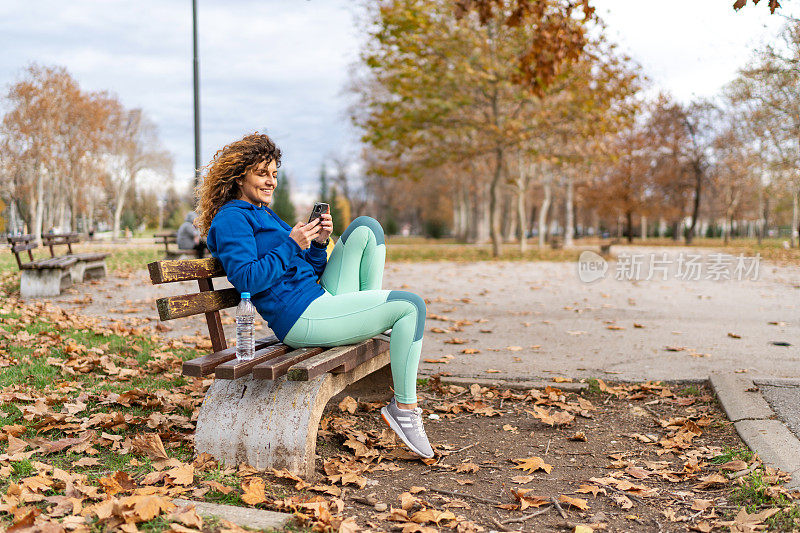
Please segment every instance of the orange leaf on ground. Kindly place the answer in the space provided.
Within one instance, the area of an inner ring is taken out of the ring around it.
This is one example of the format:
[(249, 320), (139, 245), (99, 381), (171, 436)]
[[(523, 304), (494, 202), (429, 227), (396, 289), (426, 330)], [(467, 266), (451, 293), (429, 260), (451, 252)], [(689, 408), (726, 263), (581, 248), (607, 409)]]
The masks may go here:
[(519, 464), (513, 468), (517, 469), (521, 469), (530, 473), (541, 469), (542, 470), (549, 474), (552, 469), (552, 465), (547, 464), (539, 457), (529, 457), (531, 458), (519, 459), (513, 460)]
[(582, 499), (578, 498), (574, 498), (564, 495), (559, 495), (559, 501), (568, 505), (576, 507), (584, 511), (588, 509), (588, 505), (587, 500)]
[(177, 485), (187, 486), (192, 485), (194, 478), (194, 467), (190, 464), (185, 464), (171, 469), (166, 472), (169, 477), (172, 478), (172, 482)]
[(242, 499), (244, 502), (250, 505), (254, 505), (268, 501), (265, 494), (265, 484), (263, 479), (256, 477), (243, 480), (242, 485), (243, 492)]
[(167, 518), (171, 520), (177, 520), (186, 526), (198, 529), (203, 529), (203, 519), (197, 513), (193, 503), (182, 508), (174, 510)]
[(519, 488), (521, 489), (511, 489), (512, 494), (520, 503), (520, 510), (524, 510), (530, 507), (538, 507), (550, 503), (550, 500), (541, 497), (531, 493), (530, 493), (532, 489)]
[(356, 400), (350, 396), (346, 396), (339, 404), (338, 406), (341, 411), (348, 412), (351, 414), (354, 414), (357, 408), (358, 404)]
[(454, 514), (450, 511), (441, 511), (434, 509), (424, 509), (415, 513), (410, 517), (411, 521), (422, 524), (430, 522), (439, 524), (438, 523), (443, 520), (455, 520), (456, 518)]
[(591, 493), (595, 498), (600, 491), (605, 494), (607, 493), (605, 489), (594, 485), (581, 484), (579, 488), (574, 492), (581, 493)]
[(132, 441), (134, 451), (141, 453), (155, 460), (160, 460), (167, 459), (168, 456), (164, 448), (163, 444), (159, 435), (155, 433), (146, 433), (135, 436)]

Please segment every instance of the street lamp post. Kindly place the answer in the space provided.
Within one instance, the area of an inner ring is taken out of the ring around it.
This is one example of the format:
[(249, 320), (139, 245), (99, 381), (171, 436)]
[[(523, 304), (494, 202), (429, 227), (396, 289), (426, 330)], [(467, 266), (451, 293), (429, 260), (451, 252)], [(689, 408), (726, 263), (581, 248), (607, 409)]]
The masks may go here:
[(199, 89), (199, 68), (198, 49), (197, 26), (197, 0), (192, 0), (193, 28), (193, 83), (194, 105), (194, 131), (195, 173), (194, 182), (195, 186), (199, 185), (200, 179), (200, 112)]

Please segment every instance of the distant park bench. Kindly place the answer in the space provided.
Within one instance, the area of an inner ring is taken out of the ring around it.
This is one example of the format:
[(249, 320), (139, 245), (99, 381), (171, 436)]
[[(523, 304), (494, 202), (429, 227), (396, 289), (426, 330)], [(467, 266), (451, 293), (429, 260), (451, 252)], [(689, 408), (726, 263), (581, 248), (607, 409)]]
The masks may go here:
[(611, 252), (611, 248), (613, 245), (617, 245), (621, 242), (617, 239), (612, 239), (607, 241), (601, 242), (600, 247), (600, 254), (605, 257), (606, 256), (610, 256)]
[[(71, 270), (72, 280), (75, 283), (92, 279), (99, 279), (107, 276), (107, 269), (105, 260), (109, 254), (104, 252), (94, 252), (74, 253), (72, 249), (72, 244), (79, 243), (80, 238), (78, 233), (68, 233), (64, 234), (42, 234), (42, 245), (48, 247), (52, 258), (61, 257), (75, 257), (77, 261)], [(67, 246), (67, 253), (57, 256), (54, 249), (57, 246)]]
[(165, 259), (169, 260), (176, 259), (189, 259), (196, 258), (195, 251), (192, 249), (187, 250), (179, 249), (171, 249), (170, 247), (171, 243), (177, 247), (177, 232), (171, 231), (173, 232), (163, 232), (155, 233), (154, 236), (156, 244), (163, 244), (164, 246)]
[[(88, 272), (90, 277), (104, 276), (106, 272), (105, 257), (109, 254), (101, 253), (72, 254), (71, 244), (79, 241), (77, 234), (55, 235), (42, 235), (43, 243), (50, 248), (51, 258), (34, 260), (33, 251), (39, 247), (33, 235), (25, 235), (9, 236), (8, 240), (21, 272), (20, 293), (23, 298), (30, 298), (60, 295), (61, 291), (75, 283), (83, 281)], [(67, 245), (70, 253), (57, 257), (54, 251), (54, 246)], [(23, 256), (27, 252), (27, 259)]]
[(157, 261), (148, 265), (151, 282), (157, 284), (197, 280), (200, 292), (157, 299), (156, 303), (161, 321), (205, 314), (213, 352), (183, 363), (183, 375), (198, 377), (214, 375), (216, 379), (208, 390), (198, 417), (194, 442), (196, 453), (209, 453), (218, 460), (234, 466), (244, 461), (257, 468), (282, 468), (307, 477), (314, 476), (316, 437), (324, 406), (335, 396), (345, 390), (389, 391), (389, 344), (387, 335), (380, 335), (358, 344), (326, 348), (302, 348), (296, 350), (279, 342), (275, 336), (256, 339), (256, 357), (249, 361), (238, 361), (235, 356), (235, 348), (227, 346), (219, 311), (239, 305), (240, 295), (233, 287), (214, 291), (213, 278), (226, 276), (219, 261), (213, 258)]

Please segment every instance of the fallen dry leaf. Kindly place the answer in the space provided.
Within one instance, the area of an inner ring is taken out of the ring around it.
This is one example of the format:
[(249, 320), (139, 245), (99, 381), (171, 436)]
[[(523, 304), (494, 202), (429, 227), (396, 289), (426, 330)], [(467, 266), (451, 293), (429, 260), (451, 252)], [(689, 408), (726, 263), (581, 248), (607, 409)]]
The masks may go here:
[(582, 499), (578, 498), (574, 498), (564, 495), (560, 495), (559, 500), (561, 503), (565, 503), (571, 506), (576, 507), (584, 511), (588, 509), (588, 504), (587, 500)]
[(358, 402), (350, 396), (346, 396), (338, 405), (339, 409), (344, 412), (349, 412), (350, 414), (354, 414), (358, 406)]
[(552, 470), (552, 465), (547, 464), (539, 457), (529, 457), (531, 458), (519, 459), (513, 460), (519, 464), (513, 468), (523, 470), (531, 473), (540, 469), (549, 474)]
[(242, 480), (242, 489), (243, 491), (242, 500), (249, 505), (255, 505), (266, 502), (267, 500), (265, 493), (265, 484), (263, 479), (258, 477)]
[(139, 453), (141, 453), (154, 460), (160, 460), (167, 459), (168, 457), (160, 437), (157, 433), (145, 433), (134, 436), (132, 440), (133, 450)]

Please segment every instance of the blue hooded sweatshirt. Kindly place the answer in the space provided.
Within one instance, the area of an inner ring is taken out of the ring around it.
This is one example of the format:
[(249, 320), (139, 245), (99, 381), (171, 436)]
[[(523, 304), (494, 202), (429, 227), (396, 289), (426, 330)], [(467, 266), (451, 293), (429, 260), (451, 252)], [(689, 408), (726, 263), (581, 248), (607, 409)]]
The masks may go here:
[(312, 245), (304, 251), (289, 235), (292, 228), (267, 207), (259, 207), (243, 200), (233, 200), (223, 205), (212, 221), (207, 238), (207, 246), (213, 256), (220, 260), (230, 282), (240, 292), (250, 292), (252, 301), (258, 311), (281, 341), (312, 301), (324, 294), (324, 290), (317, 282), (327, 263), (326, 249)]

